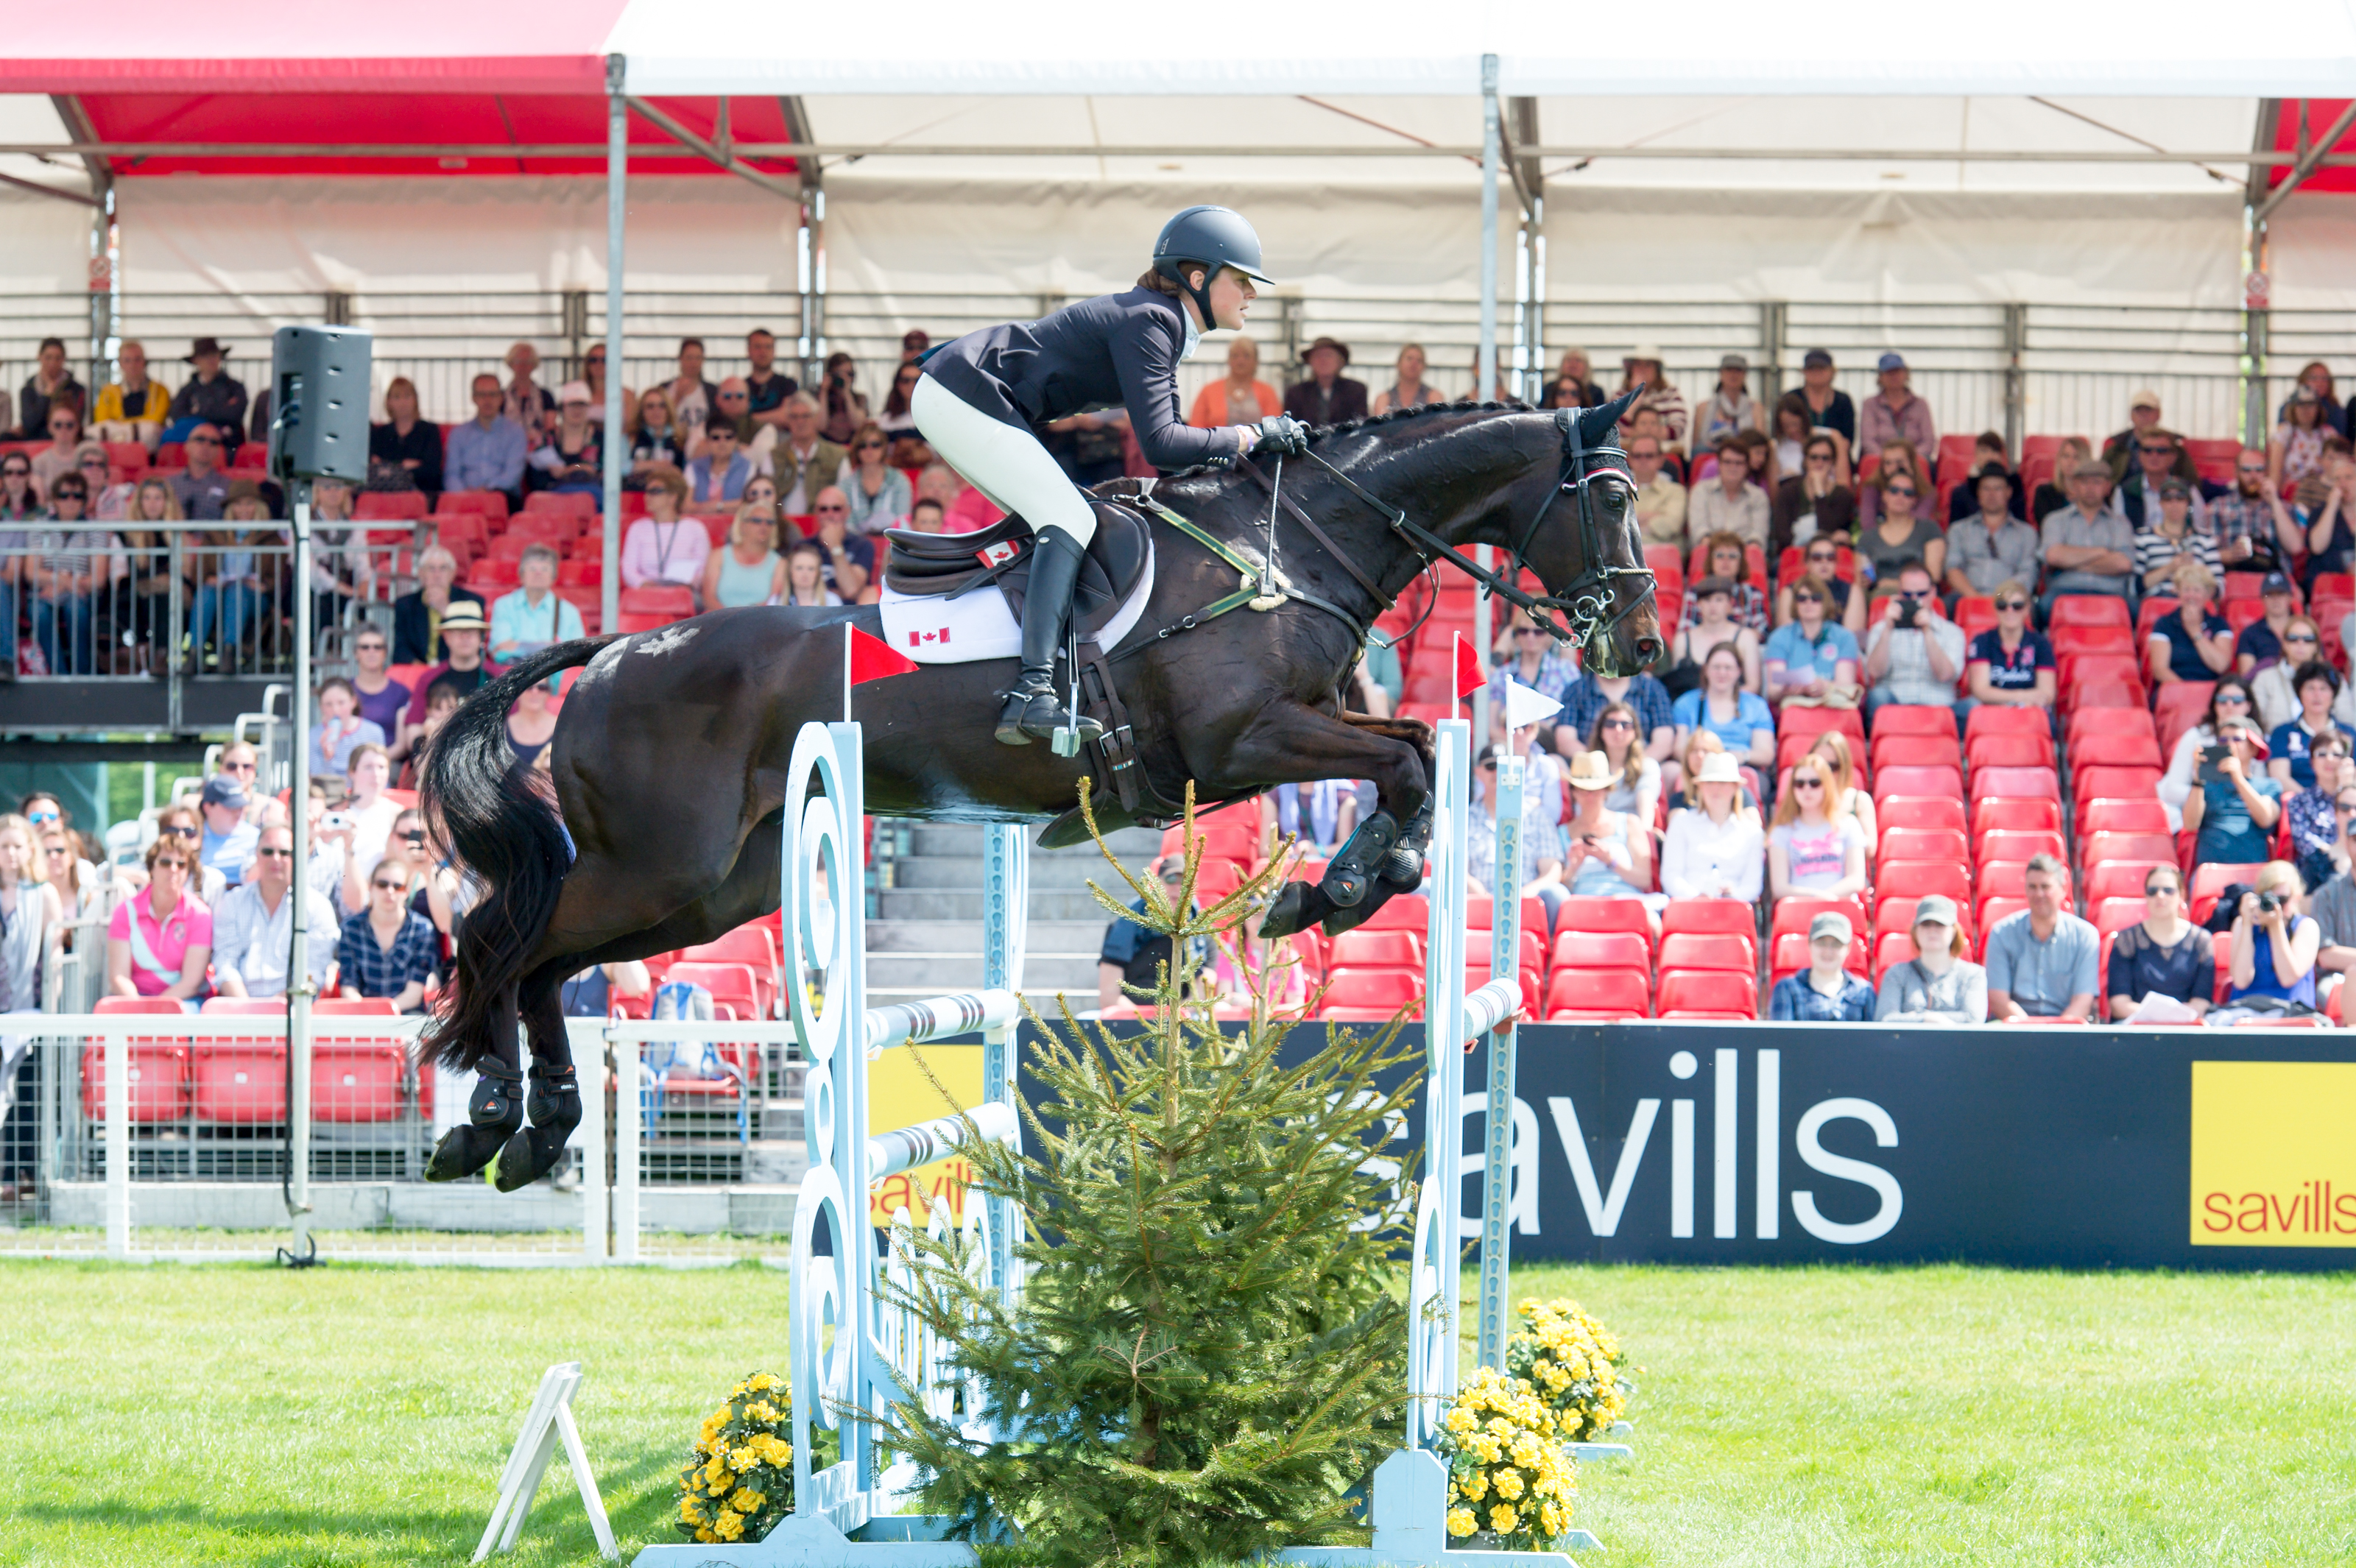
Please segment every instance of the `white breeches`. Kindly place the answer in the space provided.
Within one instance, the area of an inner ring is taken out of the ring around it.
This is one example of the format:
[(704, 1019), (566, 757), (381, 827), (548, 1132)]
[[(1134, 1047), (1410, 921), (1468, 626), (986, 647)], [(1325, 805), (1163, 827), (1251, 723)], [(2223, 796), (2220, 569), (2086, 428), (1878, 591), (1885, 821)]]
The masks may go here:
[(1033, 434), (970, 406), (927, 374), (917, 382), (909, 408), (921, 433), (936, 453), (1002, 510), (1022, 515), (1035, 530), (1051, 527), (1067, 533), (1083, 548), (1091, 540), (1097, 523), (1083, 493)]

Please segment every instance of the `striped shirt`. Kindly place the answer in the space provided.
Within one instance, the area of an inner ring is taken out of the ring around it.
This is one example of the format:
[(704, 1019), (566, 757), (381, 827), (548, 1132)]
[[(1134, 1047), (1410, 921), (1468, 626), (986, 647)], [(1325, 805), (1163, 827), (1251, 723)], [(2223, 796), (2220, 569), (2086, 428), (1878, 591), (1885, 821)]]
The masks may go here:
[(2155, 528), (2136, 531), (2134, 540), (2135, 573), (2139, 580), (2155, 568), (2165, 566), (2183, 557), (2200, 563), (2214, 577), (2223, 571), (2215, 538), (2206, 528), (2189, 525), (2185, 537), (2180, 539), (2170, 539)]

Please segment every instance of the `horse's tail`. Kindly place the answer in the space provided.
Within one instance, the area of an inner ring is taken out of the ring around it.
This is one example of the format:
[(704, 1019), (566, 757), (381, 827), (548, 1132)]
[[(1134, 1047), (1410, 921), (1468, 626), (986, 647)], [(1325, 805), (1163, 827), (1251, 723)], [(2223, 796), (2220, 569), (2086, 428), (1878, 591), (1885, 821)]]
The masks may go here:
[(554, 673), (588, 663), (610, 638), (564, 642), (532, 655), (477, 691), (434, 736), (420, 773), (420, 807), (455, 859), (486, 885), (482, 899), (456, 923), (454, 981), (421, 1040), (420, 1062), (440, 1061), (457, 1071), (472, 1071), (492, 1048), (502, 996), (520, 980), (525, 965), (553, 916), (570, 860), (567, 840), (550, 794), (515, 759), (505, 727), (509, 713), (523, 690)]

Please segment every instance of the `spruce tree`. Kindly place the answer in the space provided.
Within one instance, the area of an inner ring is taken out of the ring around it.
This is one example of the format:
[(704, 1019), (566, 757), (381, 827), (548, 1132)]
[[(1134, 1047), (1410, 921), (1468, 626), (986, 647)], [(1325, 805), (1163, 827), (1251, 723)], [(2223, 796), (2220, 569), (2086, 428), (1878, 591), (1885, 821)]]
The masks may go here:
[[(1053, 1568), (1236, 1563), (1288, 1544), (1364, 1544), (1356, 1488), (1399, 1439), (1405, 1395), (1406, 1313), (1391, 1291), (1411, 1172), (1379, 1163), (1415, 1093), (1421, 1051), (1398, 1047), (1398, 1025), (1290, 1051), (1258, 984), (1250, 1024), (1223, 1032), (1202, 1004), (1178, 1001), (1195, 938), (1226, 936), (1267, 892), (1268, 872), (1204, 912), (1191, 908), (1200, 850), (1190, 812), (1185, 878), (1177, 898), (1108, 859), (1145, 905), (1141, 923), (1174, 938), (1141, 1033), (1083, 1028), (1066, 1008), (1023, 1062), (1038, 1104), (1025, 1106), (1026, 1149), (978, 1148), (970, 1200), (1003, 1194), (1022, 1213), (1023, 1287), (1012, 1307), (971, 1284), (957, 1243), (916, 1238), (917, 1282), (905, 1301), (940, 1339), (942, 1378), (978, 1384), (994, 1440), (977, 1443), (911, 1400), (895, 1406), (885, 1442), (921, 1467), (926, 1511), (954, 1515), (969, 1537), (1001, 1520), (1024, 1538), (1023, 1556)], [(1115, 913), (1131, 913), (1098, 887), (1096, 896)]]

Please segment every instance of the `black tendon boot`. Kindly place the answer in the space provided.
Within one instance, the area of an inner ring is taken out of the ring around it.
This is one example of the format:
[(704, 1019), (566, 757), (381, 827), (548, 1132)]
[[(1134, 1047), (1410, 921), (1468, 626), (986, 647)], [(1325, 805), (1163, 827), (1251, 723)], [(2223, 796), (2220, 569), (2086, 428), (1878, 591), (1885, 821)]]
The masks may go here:
[(1360, 826), (1330, 863), (1320, 886), (1332, 904), (1340, 908), (1352, 908), (1364, 901), (1375, 877), (1399, 841), (1400, 826), (1389, 811), (1378, 810)]
[[(1085, 559), (1085, 549), (1061, 528), (1044, 528), (1036, 536), (1022, 623), (1021, 673), (1012, 689), (1008, 692), (994, 738), (1003, 745), (1026, 745), (1033, 738), (1045, 739), (1066, 725), (1069, 719), (1055, 683), (1055, 657), (1066, 636), (1076, 580)], [(1102, 737), (1103, 726), (1082, 715), (1076, 722), (1082, 741), (1090, 742)]]
[(1397, 843), (1376, 869), (1380, 880), (1401, 891), (1413, 891), (1421, 884), (1435, 816), (1433, 796), (1428, 793), (1421, 807), (1408, 822)]
[(487, 1165), (507, 1140), (524, 1124), (523, 1073), (487, 1059), (477, 1067), (477, 1079), (469, 1101), (469, 1121), (444, 1133), (428, 1161), (423, 1175), (428, 1181), (450, 1181), (472, 1176)]
[(513, 1192), (547, 1174), (562, 1161), (567, 1139), (582, 1119), (583, 1112), (575, 1067), (569, 1064), (560, 1067), (533, 1067), (529, 1101), (530, 1126), (513, 1134), (500, 1152), (493, 1185), (502, 1192)]

